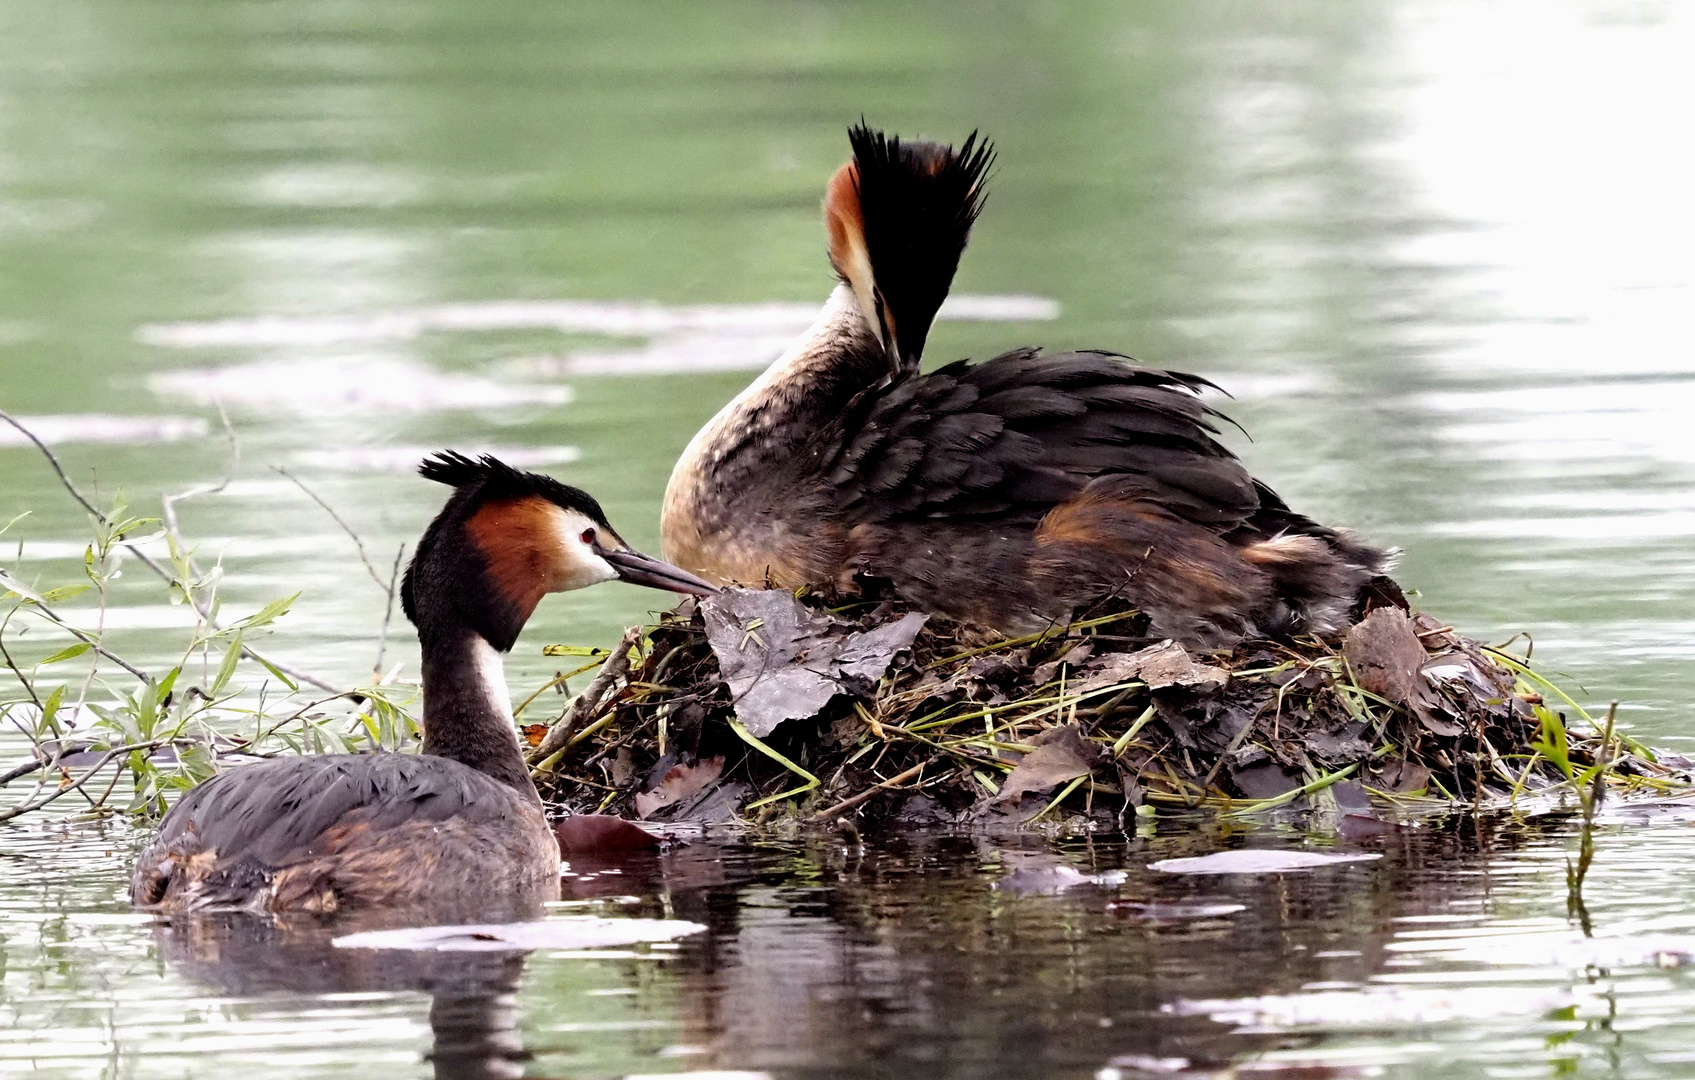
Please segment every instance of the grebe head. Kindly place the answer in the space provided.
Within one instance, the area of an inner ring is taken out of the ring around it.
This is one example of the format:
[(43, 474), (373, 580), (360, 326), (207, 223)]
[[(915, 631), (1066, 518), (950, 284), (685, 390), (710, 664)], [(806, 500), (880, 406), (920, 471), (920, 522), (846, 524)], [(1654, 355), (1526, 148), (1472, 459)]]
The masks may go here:
[(452, 486), (456, 491), (422, 536), (401, 586), (403, 610), (424, 637), (455, 626), (469, 627), (500, 651), (508, 651), (541, 598), (547, 593), (570, 591), (613, 580), (702, 596), (717, 591), (711, 584), (687, 572), (631, 549), (610, 525), (597, 501), (585, 492), (543, 475), (518, 470), (488, 455), (475, 459), (451, 451), (427, 457), (418, 470), (424, 477)]
[(839, 169), (828, 184), (824, 207), (832, 263), (839, 277), (853, 289), (859, 308), (886, 352), (894, 372), (916, 371), (935, 314), (947, 294), (970, 232), (987, 196), (983, 180), (995, 157), (991, 144), (973, 132), (959, 148), (934, 142), (906, 141), (869, 128), (862, 122), (848, 132), (855, 157)]

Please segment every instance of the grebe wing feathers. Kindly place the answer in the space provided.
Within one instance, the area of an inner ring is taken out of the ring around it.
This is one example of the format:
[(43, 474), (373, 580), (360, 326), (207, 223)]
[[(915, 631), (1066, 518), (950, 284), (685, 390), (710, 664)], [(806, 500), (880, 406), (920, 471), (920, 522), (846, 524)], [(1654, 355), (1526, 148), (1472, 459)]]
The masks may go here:
[[(233, 901), (250, 890), (253, 881), (285, 866), (326, 854), (331, 837), (357, 831), (367, 836), (399, 827), (459, 820), (472, 824), (516, 824), (520, 799), (513, 790), (470, 767), (443, 757), (392, 753), (321, 755), (277, 759), (231, 769), (197, 786), (178, 801), (138, 862), (131, 895), (140, 903), (157, 902), (166, 892), (172, 874), (191, 865), (196, 883), (216, 892), (220, 881), (228, 886)], [(217, 902), (216, 896), (206, 896), (199, 903)]]
[(976, 365), (963, 361), (868, 392), (849, 405), (840, 421), (838, 450), (827, 473), (840, 506), (858, 520), (881, 522), (927, 518), (976, 518), (1033, 522), (1101, 476), (1122, 477), (1118, 484), (1188, 520), (1220, 532), (1243, 525), (1261, 506), (1259, 489), (1233, 454), (1216, 440), (1218, 413), (1199, 399), (1198, 392), (1212, 385), (1199, 377), (1132, 365), (1116, 354), (1092, 351), (1047, 354), (1025, 347)]

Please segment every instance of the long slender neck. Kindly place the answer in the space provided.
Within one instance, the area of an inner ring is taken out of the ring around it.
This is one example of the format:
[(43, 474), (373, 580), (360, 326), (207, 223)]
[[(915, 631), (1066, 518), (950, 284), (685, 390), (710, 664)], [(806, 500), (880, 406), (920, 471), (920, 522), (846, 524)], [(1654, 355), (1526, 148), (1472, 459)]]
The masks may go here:
[(689, 462), (730, 451), (750, 438), (756, 439), (780, 428), (802, 433), (840, 415), (841, 408), (852, 397), (889, 376), (891, 367), (848, 285), (836, 286), (815, 323), (804, 335), (702, 428), (678, 462), (679, 471)]
[(540, 806), (540, 800), (520, 751), (501, 656), (482, 636), (469, 628), (457, 627), (441, 633), (423, 634), (423, 753), (454, 759), (510, 786)]

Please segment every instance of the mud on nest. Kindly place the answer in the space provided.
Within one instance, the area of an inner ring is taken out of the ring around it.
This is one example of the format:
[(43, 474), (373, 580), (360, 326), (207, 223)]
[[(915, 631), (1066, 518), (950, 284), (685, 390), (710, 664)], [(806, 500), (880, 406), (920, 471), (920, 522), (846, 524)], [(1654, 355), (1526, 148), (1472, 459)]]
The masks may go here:
[[(1684, 762), (1666, 762), (1595, 720), (1515, 654), (1468, 639), (1429, 615), (1410, 611), (1390, 585), (1366, 602), (1362, 620), (1340, 640), (1251, 641), (1230, 651), (1192, 655), (1174, 642), (1149, 640), (1144, 617), (1124, 608), (1092, 610), (1070, 624), (1016, 640), (923, 615), (890, 601), (829, 609), (819, 597), (732, 589), (627, 633), (619, 646), (577, 673), (600, 669), (556, 721), (524, 728), (537, 784), (555, 809), (671, 821), (853, 820), (862, 827), (886, 824), (997, 826), (1057, 822), (1115, 828), (1152, 807), (1240, 814), (1287, 806), (1369, 816), (1391, 804), (1492, 807), (1524, 795), (1592, 781), (1583, 771), (1596, 763), (1605, 784), (1662, 791), (1688, 780)], [(587, 655), (594, 651), (550, 646), (554, 655)]]

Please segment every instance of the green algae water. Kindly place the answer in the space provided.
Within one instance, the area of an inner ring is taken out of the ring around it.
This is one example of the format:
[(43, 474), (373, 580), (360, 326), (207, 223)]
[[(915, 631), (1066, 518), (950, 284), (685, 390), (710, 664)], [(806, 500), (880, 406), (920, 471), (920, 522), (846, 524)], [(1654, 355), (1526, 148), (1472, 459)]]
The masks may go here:
[[(672, 462), (697, 427), (805, 326), (830, 287), (817, 204), (854, 120), (954, 141), (979, 128), (1000, 146), (991, 198), (928, 354), (936, 362), (1027, 344), (1106, 347), (1215, 380), (1248, 433), (1229, 442), (1299, 510), (1404, 548), (1400, 574), (1422, 606), (1479, 638), (1531, 634), (1537, 655), (1649, 744), (1686, 751), (1695, 740), (1695, 333), (1695, 163), (1688, 151), (1695, 17), (1671, 3), (645, 4), (302, 0), (14, 0), (0, 7), (0, 404), (50, 441), (79, 485), (153, 514), (160, 496), (219, 479), (240, 447), (230, 484), (177, 509), (236, 614), (300, 591), (265, 651), (340, 684), (370, 678), (386, 601), (347, 535), (290, 477), (333, 505), (384, 569), (438, 508), (442, 492), (409, 472), (430, 449), (489, 450), (592, 490), (633, 544), (656, 550), (658, 501)], [(144, 828), (77, 818), (68, 800), (0, 827), (0, 1071), (67, 1077), (768, 1075), (774, 1077), (1689, 1076), (1695, 1069), (1692, 823), (1673, 813), (1605, 812), (1587, 895), (1597, 937), (1585, 942), (1565, 917), (1566, 818), (1442, 823), (1351, 840), (1287, 823), (1238, 829), (1165, 819), (1139, 838), (742, 841), (714, 835), (640, 863), (573, 868), (554, 913), (687, 920), (706, 928), (667, 944), (395, 959), (241, 923), (160, 927), (122, 899)], [(34, 449), (0, 429), (0, 521), (29, 510), (0, 540), (6, 570), (43, 588), (79, 580), (88, 524)], [(608, 644), (654, 597), (614, 585), (545, 601), (508, 665), (523, 694), (557, 669), (544, 643)], [(100, 615), (83, 598), (64, 607), (134, 659), (164, 663), (192, 618), (132, 562)], [(1147, 864), (1242, 845), (1380, 854), (1381, 858), (1280, 876), (1174, 877)], [(415, 676), (416, 647), (399, 627), (387, 655)], [(28, 661), (69, 642), (32, 629)], [(0, 769), (28, 745), (1, 731)]]

